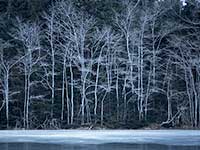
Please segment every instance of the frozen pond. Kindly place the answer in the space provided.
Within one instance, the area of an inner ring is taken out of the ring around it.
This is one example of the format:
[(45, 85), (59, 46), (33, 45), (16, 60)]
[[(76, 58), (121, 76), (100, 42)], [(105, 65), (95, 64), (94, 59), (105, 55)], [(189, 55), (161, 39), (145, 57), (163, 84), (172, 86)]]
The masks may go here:
[(62, 150), (122, 150), (200, 150), (200, 131), (196, 130), (96, 130), (98, 131), (90, 130), (43, 130), (22, 131), (0, 131), (0, 150)]
[(59, 144), (61, 145), (51, 144), (47, 144), (29, 143), (3, 143), (1, 144), (0, 145), (0, 150), (200, 150), (200, 147), (198, 146), (170, 146), (166, 145), (150, 144), (107, 144), (89, 145), (74, 145), (76, 144), (69, 145)]

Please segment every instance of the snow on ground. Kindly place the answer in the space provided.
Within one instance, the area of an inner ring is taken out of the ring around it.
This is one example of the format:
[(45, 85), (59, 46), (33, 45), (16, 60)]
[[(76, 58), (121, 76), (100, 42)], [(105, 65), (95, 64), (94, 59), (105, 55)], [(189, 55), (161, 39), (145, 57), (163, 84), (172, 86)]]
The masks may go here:
[(5, 130), (0, 132), (0, 143), (4, 142), (24, 142), (43, 143), (66, 144), (96, 144), (117, 143), (122, 143), (143, 144), (148, 144), (153, 143), (153, 144), (176, 145), (200, 145), (200, 131), (196, 130)]

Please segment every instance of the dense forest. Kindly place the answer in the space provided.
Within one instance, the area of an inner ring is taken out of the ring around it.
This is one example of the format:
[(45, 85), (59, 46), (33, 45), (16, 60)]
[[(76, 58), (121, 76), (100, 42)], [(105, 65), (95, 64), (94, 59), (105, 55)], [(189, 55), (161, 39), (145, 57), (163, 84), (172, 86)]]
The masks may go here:
[(120, 128), (138, 128), (156, 126), (164, 127), (195, 128), (200, 127), (200, 2), (195, 0), (72, 0), (0, 0), (0, 129), (61, 129), (85, 127)]

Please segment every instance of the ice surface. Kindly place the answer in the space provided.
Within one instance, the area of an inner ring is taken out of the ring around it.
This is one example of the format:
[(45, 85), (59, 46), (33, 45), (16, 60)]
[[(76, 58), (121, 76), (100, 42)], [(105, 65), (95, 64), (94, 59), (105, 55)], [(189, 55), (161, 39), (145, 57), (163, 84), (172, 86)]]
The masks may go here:
[(20, 142), (43, 143), (66, 144), (97, 144), (116, 143), (120, 143), (143, 144), (153, 144), (176, 145), (190, 145), (188, 146), (196, 145), (200, 145), (200, 131), (196, 130), (5, 130), (0, 132), (0, 143), (15, 142), (13, 143)]

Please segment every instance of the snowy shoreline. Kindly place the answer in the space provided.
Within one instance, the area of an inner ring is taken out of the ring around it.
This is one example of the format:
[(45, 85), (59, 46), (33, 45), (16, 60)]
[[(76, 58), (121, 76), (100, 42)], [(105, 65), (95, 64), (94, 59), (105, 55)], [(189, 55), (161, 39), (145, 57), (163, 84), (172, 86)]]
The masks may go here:
[(189, 146), (196, 145), (200, 146), (200, 130), (0, 130), (0, 143), (16, 143), (20, 142), (35, 143), (40, 143), (63, 144), (101, 144), (118, 143), (141, 144), (153, 144), (174, 145), (178, 145)]

